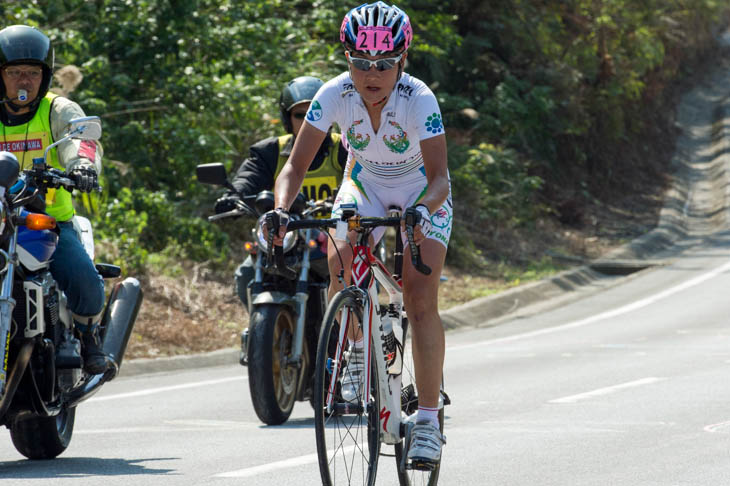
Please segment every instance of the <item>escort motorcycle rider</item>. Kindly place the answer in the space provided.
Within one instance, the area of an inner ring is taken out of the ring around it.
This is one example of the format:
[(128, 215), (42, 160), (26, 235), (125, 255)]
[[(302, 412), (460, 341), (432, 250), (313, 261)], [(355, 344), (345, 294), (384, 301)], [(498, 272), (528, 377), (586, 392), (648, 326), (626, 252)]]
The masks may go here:
[[(36, 28), (23, 25), (13, 25), (0, 30), (0, 123), (2, 127), (2, 150), (13, 152), (23, 169), (31, 169), (33, 157), (42, 157), (47, 146), (64, 136), (70, 120), (86, 116), (78, 104), (66, 98), (49, 92), (54, 68), (54, 51), (48, 37)], [(86, 252), (72, 223), (74, 212), (71, 193), (60, 188), (49, 190), (46, 196), (47, 213), (57, 219), (60, 232), (58, 242), (50, 268), (53, 277), (67, 297), (77, 331), (81, 334), (82, 354), (85, 371), (92, 374), (104, 373), (110, 362), (102, 352), (98, 326), (105, 301), (104, 284), (91, 259)], [(87, 140), (70, 140), (51, 150), (48, 164), (59, 169), (64, 169), (79, 191), (90, 192), (97, 187), (97, 175), (101, 169), (102, 148), (98, 142)]]
[[(215, 202), (215, 213), (221, 213), (233, 210), (243, 195), (255, 195), (264, 190), (272, 190), (275, 178), (279, 173), (288, 158), (312, 99), (323, 83), (319, 78), (308, 76), (302, 76), (294, 79), (285, 86), (280, 96), (279, 105), (281, 121), (288, 134), (278, 137), (271, 137), (260, 141), (250, 147), (249, 157), (241, 164), (232, 183), (238, 192), (230, 191)], [(339, 134), (330, 132), (321, 145), (304, 179), (303, 191), (307, 199), (317, 200), (332, 196), (342, 180), (343, 172), (347, 157), (347, 151), (341, 146)], [(235, 283), (236, 291), (245, 308), (248, 310), (248, 302), (247, 287), (254, 277), (254, 262), (249, 255), (235, 272)], [(321, 259), (325, 256), (319, 252), (313, 252), (312, 259)], [(323, 267), (326, 275), (326, 263)]]

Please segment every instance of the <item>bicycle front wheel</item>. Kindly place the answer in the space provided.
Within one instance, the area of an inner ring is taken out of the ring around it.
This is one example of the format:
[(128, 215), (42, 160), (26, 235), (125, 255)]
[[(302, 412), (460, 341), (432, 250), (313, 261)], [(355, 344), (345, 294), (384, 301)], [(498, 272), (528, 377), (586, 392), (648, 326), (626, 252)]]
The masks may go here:
[[(377, 368), (373, 365), (370, 369), (370, 393), (364, 393), (361, 386), (355, 399), (345, 400), (342, 395), (342, 381), (348, 370), (347, 362), (350, 353), (347, 342), (347, 332), (340, 332), (342, 326), (361, 326), (363, 309), (357, 289), (346, 288), (335, 295), (326, 311), (320, 333), (315, 370), (314, 395), (316, 443), (322, 484), (326, 486), (343, 485), (374, 485), (380, 448), (379, 421), (380, 398), (378, 392)], [(373, 358), (364, 361), (375, 363)]]
[[(403, 346), (403, 364), (401, 382), (401, 400), (402, 410), (406, 416), (416, 413), (418, 408), (418, 396), (415, 378), (415, 370), (409, 336), (408, 319), (403, 318), (403, 331), (400, 341)], [(432, 470), (403, 469), (402, 467), (405, 463), (403, 456), (404, 452), (403, 441), (395, 445), (395, 456), (398, 469), (398, 477), (400, 486), (437, 486), (440, 469), (440, 462), (436, 464)], [(444, 421), (444, 407), (440, 400), (438, 418), (441, 432), (443, 435)], [(443, 378), (441, 387), (443, 396)]]

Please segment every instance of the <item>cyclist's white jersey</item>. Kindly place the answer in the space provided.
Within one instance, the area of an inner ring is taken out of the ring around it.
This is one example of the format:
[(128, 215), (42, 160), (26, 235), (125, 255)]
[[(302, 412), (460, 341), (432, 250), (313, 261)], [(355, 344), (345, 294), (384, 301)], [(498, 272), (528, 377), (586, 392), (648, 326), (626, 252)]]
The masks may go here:
[[(336, 199), (333, 214), (339, 214), (342, 204), (355, 205), (358, 213), (364, 216), (384, 216), (389, 206), (396, 205), (403, 209), (416, 203), (426, 193), (427, 183), (419, 141), (443, 134), (444, 128), (438, 103), (432, 91), (421, 81), (404, 72), (382, 110), (381, 122), (377, 132), (373, 130), (370, 117), (360, 95), (355, 91), (353, 82), (347, 71), (321, 86), (313, 100), (305, 120), (319, 130), (326, 132), (336, 122), (342, 131), (342, 142), (349, 154), (342, 185)], [(432, 215), (433, 230), (427, 236), (439, 241), (446, 246), (450, 237), (452, 216), (451, 193), (441, 208)], [(383, 229), (373, 233), (377, 241), (382, 234)]]

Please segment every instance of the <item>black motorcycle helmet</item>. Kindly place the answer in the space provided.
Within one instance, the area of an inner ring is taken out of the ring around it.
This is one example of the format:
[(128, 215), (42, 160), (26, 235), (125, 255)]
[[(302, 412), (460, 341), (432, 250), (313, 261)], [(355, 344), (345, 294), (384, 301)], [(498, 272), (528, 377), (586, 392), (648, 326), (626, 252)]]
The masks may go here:
[(290, 117), (290, 110), (295, 105), (304, 102), (309, 102), (313, 99), (315, 94), (324, 83), (318, 78), (310, 76), (302, 76), (296, 78), (289, 82), (283, 90), (280, 96), (279, 106), (282, 123), (287, 133), (293, 133), (293, 129)]
[[(28, 64), (41, 65), (43, 72), (43, 77), (38, 95), (32, 106), (35, 107), (43, 99), (50, 88), (54, 63), (54, 51), (48, 37), (36, 28), (23, 25), (13, 25), (0, 30), (0, 69), (13, 64)], [(4, 82), (0, 79), (0, 97), (7, 98)]]

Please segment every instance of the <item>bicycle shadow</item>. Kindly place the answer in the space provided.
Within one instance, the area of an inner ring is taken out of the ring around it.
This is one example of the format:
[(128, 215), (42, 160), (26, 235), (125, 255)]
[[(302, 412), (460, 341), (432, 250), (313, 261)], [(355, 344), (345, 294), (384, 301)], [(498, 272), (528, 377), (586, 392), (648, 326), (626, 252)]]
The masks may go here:
[(298, 418), (290, 419), (286, 422), (282, 424), (278, 425), (269, 425), (261, 424), (258, 428), (265, 429), (295, 429), (310, 428), (314, 428), (314, 420), (313, 416), (308, 418)]
[(19, 479), (49, 479), (78, 478), (98, 476), (153, 475), (174, 475), (174, 469), (149, 467), (142, 463), (157, 461), (179, 460), (179, 458), (156, 458), (134, 459), (108, 458), (92, 458), (82, 457), (66, 458), (60, 457), (55, 459), (43, 460), (33, 460), (23, 459), (15, 461), (0, 461), (0, 479), (8, 478)]

